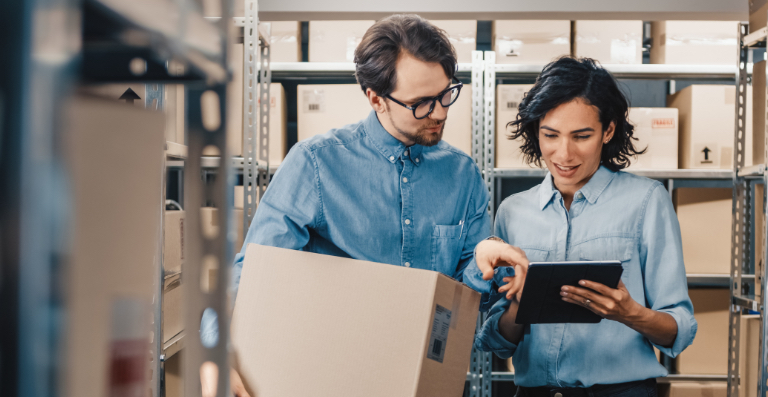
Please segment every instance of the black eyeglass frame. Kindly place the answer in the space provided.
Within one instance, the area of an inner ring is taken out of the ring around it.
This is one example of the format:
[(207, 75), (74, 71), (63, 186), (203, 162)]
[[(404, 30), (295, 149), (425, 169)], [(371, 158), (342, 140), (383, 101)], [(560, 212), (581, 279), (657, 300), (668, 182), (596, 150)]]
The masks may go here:
[[(449, 107), (456, 102), (460, 94), (463, 83), (454, 76), (451, 80), (457, 84), (447, 88), (434, 97), (424, 99), (410, 106), (395, 99), (388, 94), (384, 97), (402, 106), (407, 109), (412, 111), (414, 117), (418, 120), (426, 118), (434, 111), (436, 102), (445, 108)], [(441, 103), (440, 98), (453, 89), (458, 89), (456, 96), (452, 102), (446, 106)], [(421, 117), (417, 117), (415, 112), (418, 107), (424, 103), (432, 100), (432, 103), (427, 114)]]

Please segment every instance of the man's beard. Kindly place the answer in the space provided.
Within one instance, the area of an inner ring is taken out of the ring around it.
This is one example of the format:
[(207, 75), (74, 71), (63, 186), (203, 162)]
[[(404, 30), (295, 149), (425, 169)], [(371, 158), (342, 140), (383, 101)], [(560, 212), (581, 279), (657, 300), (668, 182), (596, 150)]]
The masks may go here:
[[(442, 138), (445, 125), (445, 120), (432, 122), (424, 126), (418, 128), (418, 130), (414, 133), (403, 130), (397, 126), (391, 116), (389, 114), (390, 122), (399, 133), (416, 144), (428, 147), (436, 145)], [(439, 126), (440, 128), (439, 132), (435, 134), (427, 132), (424, 130), (434, 128)]]

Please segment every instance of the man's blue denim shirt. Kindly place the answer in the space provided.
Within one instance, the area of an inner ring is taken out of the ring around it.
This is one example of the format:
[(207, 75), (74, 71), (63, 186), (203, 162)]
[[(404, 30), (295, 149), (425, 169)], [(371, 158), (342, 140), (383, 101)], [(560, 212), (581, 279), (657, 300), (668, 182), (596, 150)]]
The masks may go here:
[[(562, 196), (553, 184), (550, 173), (539, 186), (506, 198), (497, 211), (493, 234), (524, 250), (530, 262), (594, 260), (621, 260), (624, 271), (621, 278), (633, 299), (646, 307), (671, 315), (677, 323), (677, 336), (672, 347), (656, 346), (638, 332), (619, 322), (604, 319), (598, 324), (537, 324), (526, 326), (522, 339), (516, 345), (505, 339), (499, 332), (499, 319), (511, 303), (504, 297), (492, 307), (476, 338), (476, 346), (481, 350), (494, 352), (503, 359), (513, 356), (516, 385), (528, 387), (587, 387), (597, 384), (613, 384), (666, 376), (667, 371), (656, 358), (653, 347), (674, 358), (693, 342), (697, 327), (688, 293), (683, 257), (680, 227), (668, 193), (660, 182), (621, 172), (613, 172), (602, 166), (576, 194), (569, 210), (565, 209)], [(493, 294), (491, 281), (484, 281), (475, 264), (466, 268), (464, 281), (476, 290)]]
[[(386, 131), (379, 121), (376, 112), (372, 111), (366, 119), (300, 142), (293, 147), (277, 171), (258, 207), (240, 252), (236, 256), (233, 271), (233, 297), (237, 292), (246, 246), (251, 243), (300, 250), (421, 269), (435, 270), (460, 280), (467, 265), (472, 261), (475, 245), (490, 235), (490, 217), (487, 210), (489, 194), (478, 168), (468, 155), (442, 141), (431, 147), (416, 145), (407, 147)], [(203, 315), (201, 334), (204, 341), (216, 340), (218, 329), (215, 315)]]

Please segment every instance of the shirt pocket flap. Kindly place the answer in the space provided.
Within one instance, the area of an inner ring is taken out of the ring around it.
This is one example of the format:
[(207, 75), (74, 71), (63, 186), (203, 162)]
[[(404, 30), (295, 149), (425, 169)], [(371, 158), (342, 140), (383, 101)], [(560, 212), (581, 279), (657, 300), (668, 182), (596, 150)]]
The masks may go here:
[(548, 260), (550, 250), (545, 249), (541, 248), (537, 248), (519, 247), (524, 251), (529, 262), (544, 262)]
[(632, 256), (632, 251), (634, 238), (626, 237), (613, 236), (611, 237), (603, 237), (591, 239), (578, 244), (575, 248), (580, 260), (591, 261), (608, 261), (617, 260), (622, 262), (626, 262), (630, 260)]
[(462, 225), (435, 225), (433, 231), (433, 237), (438, 238), (459, 238), (462, 230)]

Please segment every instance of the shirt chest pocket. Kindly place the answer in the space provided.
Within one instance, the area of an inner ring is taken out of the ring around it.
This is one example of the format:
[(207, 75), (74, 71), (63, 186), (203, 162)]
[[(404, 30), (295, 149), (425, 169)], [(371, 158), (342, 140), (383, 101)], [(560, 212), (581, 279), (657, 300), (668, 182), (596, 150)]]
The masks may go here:
[(621, 261), (626, 269), (626, 263), (630, 261), (632, 257), (634, 238), (622, 236), (607, 236), (591, 239), (580, 243), (573, 248), (578, 256), (579, 260), (588, 261), (611, 261), (616, 260)]
[(462, 225), (434, 225), (431, 241), (431, 266), (432, 270), (440, 272), (454, 278), (455, 274), (460, 259), (463, 227)]

